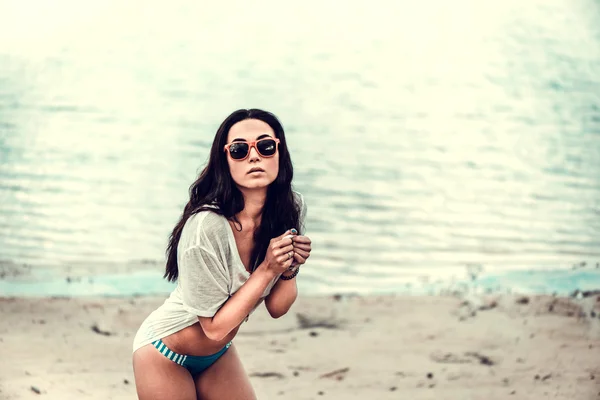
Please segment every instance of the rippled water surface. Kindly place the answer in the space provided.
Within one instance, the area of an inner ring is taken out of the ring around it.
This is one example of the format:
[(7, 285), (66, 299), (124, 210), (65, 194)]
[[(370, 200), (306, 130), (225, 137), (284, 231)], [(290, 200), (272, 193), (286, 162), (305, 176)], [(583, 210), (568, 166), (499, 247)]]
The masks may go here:
[(550, 270), (584, 262), (593, 268), (600, 259), (600, 3), (590, 0), (572, 0), (481, 2), (475, 0), (373, 3), (359, 0), (340, 8), (334, 1), (297, 3), (265, 2), (251, 7), (239, 1), (207, 6), (188, 0), (173, 5), (148, 7), (142, 3), (109, 1), (97, 4), (60, 0), (52, 3), (7, 1), (0, 6), (0, 260), (5, 265), (28, 265), (39, 271), (59, 267), (80, 268), (100, 277), (116, 265), (150, 264), (158, 283), (166, 240), (186, 201), (187, 189), (206, 159), (217, 126), (234, 108), (261, 107), (278, 114), (287, 132), (295, 169), (295, 186), (309, 202), (308, 233), (314, 241), (313, 257), (302, 271), (301, 283), (314, 292), (395, 290), (414, 277), (464, 275), (465, 265), (477, 264), (494, 275), (511, 270)]

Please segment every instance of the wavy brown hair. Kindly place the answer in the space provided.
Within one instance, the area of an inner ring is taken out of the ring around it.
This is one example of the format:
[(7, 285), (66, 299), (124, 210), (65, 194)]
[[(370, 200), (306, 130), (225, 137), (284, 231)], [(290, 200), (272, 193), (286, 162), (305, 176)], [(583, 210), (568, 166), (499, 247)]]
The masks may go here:
[(229, 131), (235, 123), (248, 119), (258, 119), (268, 124), (280, 141), (278, 148), (279, 154), (279, 172), (274, 182), (269, 185), (265, 204), (263, 209), (261, 223), (254, 233), (255, 245), (250, 259), (253, 271), (264, 259), (270, 240), (292, 228), (300, 230), (299, 223), (300, 210), (292, 191), (293, 166), (288, 150), (283, 127), (274, 114), (258, 109), (240, 109), (229, 115), (222, 123), (216, 133), (211, 149), (208, 163), (189, 189), (189, 200), (185, 206), (181, 217), (171, 233), (166, 253), (167, 259), (164, 277), (169, 281), (176, 281), (178, 277), (177, 248), (186, 221), (193, 215), (201, 211), (213, 211), (240, 225), (235, 216), (244, 209), (244, 198), (231, 176), (224, 148)]

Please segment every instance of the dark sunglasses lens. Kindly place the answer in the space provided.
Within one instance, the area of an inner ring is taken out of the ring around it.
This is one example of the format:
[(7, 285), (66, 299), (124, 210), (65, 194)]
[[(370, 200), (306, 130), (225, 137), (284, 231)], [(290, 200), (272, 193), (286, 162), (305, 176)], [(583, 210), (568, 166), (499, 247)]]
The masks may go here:
[(243, 159), (248, 153), (249, 148), (248, 144), (244, 143), (234, 143), (230, 145), (229, 150), (230, 156), (234, 159)]
[(264, 139), (266, 140), (262, 140), (257, 143), (257, 148), (261, 155), (266, 156), (271, 156), (275, 154), (276, 150), (276, 143), (274, 140), (268, 139)]

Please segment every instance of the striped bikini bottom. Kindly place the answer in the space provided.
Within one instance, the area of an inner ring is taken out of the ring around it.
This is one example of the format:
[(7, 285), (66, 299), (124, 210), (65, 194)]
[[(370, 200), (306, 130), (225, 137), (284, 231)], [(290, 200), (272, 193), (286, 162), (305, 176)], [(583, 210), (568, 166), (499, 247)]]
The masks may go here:
[(219, 352), (208, 356), (195, 356), (183, 355), (176, 353), (171, 350), (163, 343), (160, 338), (152, 343), (159, 352), (172, 361), (186, 368), (193, 375), (199, 374), (208, 368), (224, 354), (230, 346), (231, 342), (227, 343)]

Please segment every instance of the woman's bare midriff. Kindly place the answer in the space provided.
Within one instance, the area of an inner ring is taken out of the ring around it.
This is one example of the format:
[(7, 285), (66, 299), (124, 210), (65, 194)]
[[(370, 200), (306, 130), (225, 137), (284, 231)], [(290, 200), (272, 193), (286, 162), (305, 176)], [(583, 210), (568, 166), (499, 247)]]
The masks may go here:
[(219, 341), (215, 341), (208, 338), (205, 334), (199, 322), (190, 326), (172, 334), (166, 337), (162, 338), (163, 343), (170, 349), (176, 353), (184, 355), (197, 356), (206, 356), (214, 354), (221, 350), (224, 346), (234, 338), (240, 327), (241, 323), (223, 339)]

